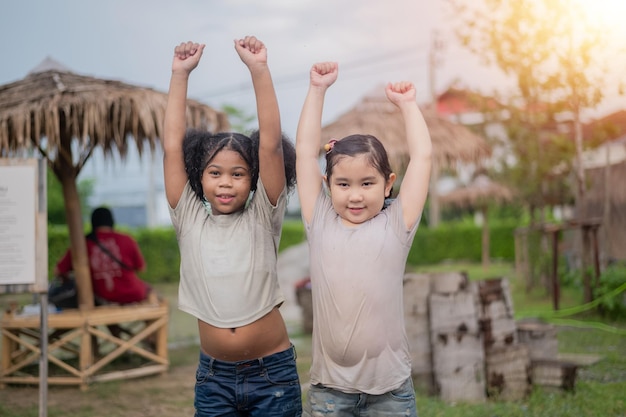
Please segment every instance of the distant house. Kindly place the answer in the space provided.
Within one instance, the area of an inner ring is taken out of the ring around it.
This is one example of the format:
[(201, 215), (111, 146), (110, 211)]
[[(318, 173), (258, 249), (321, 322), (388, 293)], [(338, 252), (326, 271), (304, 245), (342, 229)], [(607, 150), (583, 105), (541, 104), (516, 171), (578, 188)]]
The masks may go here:
[(582, 208), (587, 217), (602, 218), (600, 246), (603, 253), (610, 259), (626, 261), (626, 186), (624, 182), (626, 175), (626, 111), (618, 111), (586, 125), (583, 131), (588, 135), (600, 131), (606, 142), (594, 149), (584, 152), (583, 163), (587, 183), (585, 204)]
[[(450, 87), (437, 97), (436, 109), (439, 115), (452, 121), (468, 127), (489, 140), (492, 152), (491, 157), (485, 164), (492, 167), (495, 161), (505, 161), (509, 163), (515, 163), (513, 154), (509, 148), (509, 143), (506, 128), (500, 119), (506, 119), (506, 114), (498, 110), (504, 108), (496, 99), (484, 96), (471, 91), (454, 87)], [(499, 114), (499, 119), (489, 119), (488, 114)]]

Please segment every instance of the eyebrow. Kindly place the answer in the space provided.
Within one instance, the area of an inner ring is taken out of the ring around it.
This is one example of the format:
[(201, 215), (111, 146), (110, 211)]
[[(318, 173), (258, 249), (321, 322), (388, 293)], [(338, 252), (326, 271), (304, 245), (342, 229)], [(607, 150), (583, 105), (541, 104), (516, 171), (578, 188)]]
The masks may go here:
[[(374, 176), (368, 176), (357, 180), (355, 180), (359, 182), (366, 181), (372, 181), (376, 179), (378, 177)], [(334, 181), (344, 181), (346, 182), (350, 180), (349, 178), (345, 177), (335, 177)]]
[[(208, 164), (206, 168), (208, 169), (209, 168), (224, 169), (224, 167), (220, 165), (211, 163), (209, 164)], [(249, 170), (247, 167), (243, 166), (234, 166), (233, 168), (232, 166), (232, 170), (242, 169), (246, 171), (250, 171)]]

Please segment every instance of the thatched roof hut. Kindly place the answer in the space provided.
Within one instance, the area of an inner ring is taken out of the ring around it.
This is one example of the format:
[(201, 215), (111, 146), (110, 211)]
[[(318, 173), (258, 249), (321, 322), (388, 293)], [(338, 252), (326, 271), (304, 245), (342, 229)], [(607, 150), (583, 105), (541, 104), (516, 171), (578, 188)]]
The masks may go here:
[[(58, 158), (66, 158), (67, 154), (56, 155), (54, 151), (65, 146), (63, 139), (75, 140), (81, 149), (78, 169), (82, 166), (89, 155), (82, 152), (88, 152), (96, 146), (102, 147), (105, 154), (109, 154), (115, 149), (124, 157), (128, 146), (133, 142), (141, 153), (143, 142), (147, 141), (152, 149), (162, 135), (164, 116), (167, 94), (148, 88), (140, 87), (113, 80), (108, 80), (75, 74), (56, 62), (48, 58), (21, 80), (0, 86), (0, 150), (3, 156), (10, 156), (21, 149), (37, 147), (48, 159), (55, 168)], [(226, 115), (198, 102), (189, 100), (188, 115), (188, 125), (219, 130), (229, 127)]]
[(507, 187), (492, 180), (487, 176), (483, 174), (479, 174), (468, 185), (457, 188), (445, 194), (438, 196), (439, 200), (442, 204), (448, 204), (455, 205), (459, 207), (473, 207), (479, 210), (483, 216), (482, 233), (482, 263), (485, 268), (489, 266), (490, 258), (490, 241), (488, 219), (488, 211), (489, 203), (494, 202), (507, 202), (512, 200), (514, 192)]
[[(153, 149), (162, 136), (167, 94), (150, 89), (116, 81), (75, 74), (53, 60), (47, 59), (22, 80), (0, 86), (0, 157), (18, 157), (36, 150), (45, 158), (62, 185), (75, 270), (79, 292), (79, 301), (81, 308), (93, 308), (93, 298), (76, 181), (76, 177), (96, 147), (101, 147), (106, 157), (116, 150), (123, 158), (133, 142), (141, 154), (145, 141)], [(225, 130), (229, 127), (226, 115), (198, 102), (188, 100), (188, 126), (217, 131)]]
[[(341, 138), (351, 134), (362, 133), (374, 135), (383, 143), (389, 155), (393, 167), (396, 172), (401, 171), (407, 162), (408, 149), (405, 138), (404, 123), (400, 111), (384, 96), (384, 90), (382, 87), (367, 95), (350, 110), (322, 128), (322, 141), (325, 142), (332, 138)], [(484, 139), (463, 125), (457, 124), (437, 115), (434, 109), (421, 108), (432, 139), (434, 159), (440, 166), (448, 166), (458, 161), (467, 162), (478, 162), (490, 155), (490, 147)]]
[(478, 207), (486, 205), (492, 202), (509, 202), (513, 197), (513, 193), (511, 189), (490, 179), (488, 176), (480, 174), (476, 176), (468, 185), (459, 187), (438, 197), (442, 203), (456, 205), (460, 207)]

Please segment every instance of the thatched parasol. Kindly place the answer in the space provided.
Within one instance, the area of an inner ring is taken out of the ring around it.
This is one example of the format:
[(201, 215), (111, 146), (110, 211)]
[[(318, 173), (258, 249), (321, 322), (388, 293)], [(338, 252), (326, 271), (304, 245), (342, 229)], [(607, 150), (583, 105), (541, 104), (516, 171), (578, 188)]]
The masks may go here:
[[(0, 157), (14, 157), (36, 149), (43, 155), (62, 185), (73, 260), (79, 293), (80, 308), (93, 308), (93, 298), (76, 179), (80, 171), (96, 147), (101, 147), (109, 157), (116, 149), (122, 158), (126, 155), (129, 146), (133, 141), (141, 154), (146, 141), (152, 150), (162, 136), (167, 94), (153, 90), (116, 81), (75, 74), (53, 60), (48, 58), (21, 80), (0, 86)], [(228, 129), (228, 123), (226, 115), (198, 102), (188, 100), (188, 126), (217, 131)]]
[[(405, 137), (404, 123), (401, 114), (395, 105), (388, 101), (384, 94), (374, 92), (366, 96), (353, 108), (339, 117), (338, 119), (322, 128), (322, 141), (326, 142), (331, 138), (340, 138), (357, 133), (374, 135), (383, 143), (388, 153), (393, 169), (397, 172), (401, 172), (406, 164), (408, 149)], [(467, 162), (477, 162), (490, 155), (490, 148), (486, 141), (463, 125), (457, 124), (437, 115), (433, 109), (423, 108), (422, 112), (429, 130), (433, 144), (434, 161), (443, 166), (448, 166), (458, 161)], [(382, 87), (375, 91), (383, 91)]]
[(482, 263), (485, 268), (489, 266), (489, 260), (490, 256), (489, 249), (490, 242), (489, 241), (488, 206), (490, 202), (507, 202), (513, 199), (513, 192), (507, 187), (492, 180), (484, 174), (480, 174), (475, 177), (469, 185), (463, 186), (443, 195), (438, 196), (440, 202), (444, 204), (452, 204), (461, 207), (474, 207), (480, 210), (483, 216), (482, 235)]

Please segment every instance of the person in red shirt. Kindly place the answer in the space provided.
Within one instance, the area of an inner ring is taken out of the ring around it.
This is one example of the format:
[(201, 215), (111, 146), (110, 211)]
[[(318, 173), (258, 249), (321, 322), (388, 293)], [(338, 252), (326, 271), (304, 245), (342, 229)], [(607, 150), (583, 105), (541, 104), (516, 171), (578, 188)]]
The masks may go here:
[[(91, 217), (92, 231), (86, 237), (87, 247), (93, 291), (96, 304), (106, 304), (110, 303), (129, 304), (142, 301), (148, 298), (151, 289), (149, 285), (138, 277), (136, 273), (145, 270), (145, 261), (136, 241), (131, 237), (113, 230), (114, 222), (112, 213), (108, 208), (100, 207), (94, 210)], [(69, 249), (57, 263), (54, 271), (56, 276), (67, 276), (73, 269), (71, 253)]]

